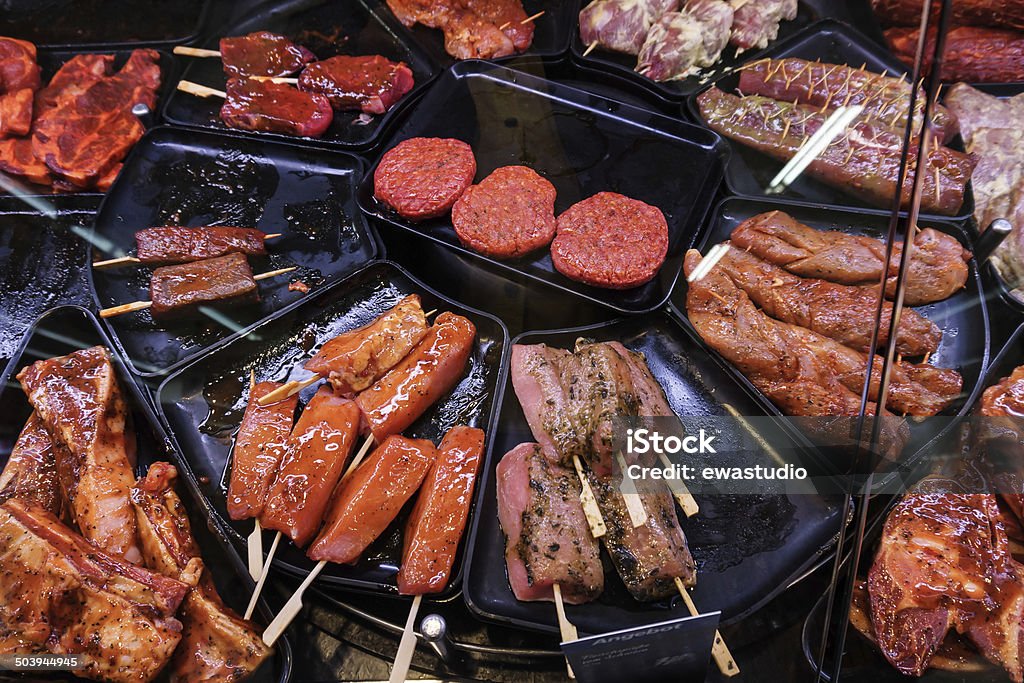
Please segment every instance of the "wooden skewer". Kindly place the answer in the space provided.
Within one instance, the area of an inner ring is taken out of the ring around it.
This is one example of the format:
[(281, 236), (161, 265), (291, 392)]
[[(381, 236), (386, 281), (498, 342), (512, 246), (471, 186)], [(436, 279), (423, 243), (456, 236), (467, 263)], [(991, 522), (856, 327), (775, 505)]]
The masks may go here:
[[(250, 575), (255, 581), (259, 581), (264, 569), (263, 557), (262, 529), (258, 516), (254, 520), (254, 530), (247, 538), (247, 555), (248, 567)], [(254, 370), (250, 370), (249, 395), (251, 397), (256, 383)]]
[(353, 459), (348, 468), (347, 468), (340, 481), (345, 481), (357, 468), (369, 451), (374, 442), (374, 438), (372, 434), (367, 437), (359, 451)]
[(582, 55), (583, 57), (587, 57), (591, 52), (597, 48), (598, 44), (599, 43), (595, 42), (587, 46), (585, 50)]
[(545, 10), (543, 10), (529, 17), (528, 17), (520, 22), (521, 25), (525, 25), (534, 21), (539, 18), (545, 14)]
[(266, 76), (253, 76), (252, 79), (260, 81), (271, 82), (281, 84), (285, 84), (298, 85), (298, 79), (299, 78)]
[(291, 622), (301, 611), (303, 605), (302, 600), (305, 591), (321, 572), (327, 564), (327, 560), (321, 560), (307, 576), (281, 610), (275, 617), (264, 632), (262, 638), (266, 645), (272, 646), (283, 633)]
[[(648, 516), (643, 504), (640, 494), (636, 492), (634, 483), (632, 492), (627, 492), (620, 490), (626, 506), (627, 513), (634, 528), (642, 526), (646, 524)], [(621, 453), (617, 453), (616, 457), (623, 479), (623, 485), (626, 481), (626, 473), (627, 465)]]
[(201, 97), (217, 97), (225, 100), (227, 96), (226, 92), (185, 80), (178, 82), (177, 90)]
[[(687, 517), (691, 517), (695, 515), (699, 512), (699, 507), (696, 500), (682, 481), (678, 479), (673, 479), (669, 485), (677, 502)], [(665, 453), (660, 453), (660, 460), (665, 467), (670, 468), (674, 465)]]
[[(106, 260), (93, 262), (92, 266), (95, 268), (112, 267), (128, 264), (136, 264), (141, 262), (137, 257), (129, 256), (120, 257)], [(280, 237), (283, 233), (277, 233), (273, 234), (266, 234), (263, 239), (266, 240)]]
[[(578, 640), (579, 636), (576, 628), (568, 619), (565, 613), (564, 605), (559, 583), (554, 583), (553, 588), (555, 604), (559, 625), (560, 635), (563, 643)], [(575, 679), (574, 673), (567, 659), (566, 661), (567, 672), (570, 679)]]
[[(721, 673), (725, 676), (730, 677), (737, 675), (741, 672), (719, 631), (716, 628), (712, 650), (712, 656)], [(688, 610), (693, 617), (700, 614), (692, 600), (683, 582), (678, 576), (674, 578), (677, 589), (686, 605)]]
[(395, 658), (389, 679), (389, 683), (404, 683), (414, 654), (417, 640), (414, 628), (415, 620), (422, 601), (422, 595), (416, 595), (412, 603)]
[(173, 50), (174, 54), (185, 56), (205, 58), (221, 58), (221, 54), (219, 51), (200, 48), (196, 48), (185, 46), (175, 46)]
[[(149, 308), (153, 305), (151, 301), (138, 301), (130, 303), (102, 309), (99, 313), (101, 318), (107, 318), (117, 316), (126, 313), (144, 310)], [(296, 270), (298, 267), (288, 267), (256, 275), (253, 279), (257, 281), (270, 278)]]
[(592, 534), (595, 539), (599, 538), (606, 534), (607, 528), (597, 504), (595, 496), (583, 469), (579, 456), (573, 455), (573, 461), (574, 467), (580, 480), (581, 486), (580, 500)]
[[(266, 560), (263, 564), (260, 574), (244, 616), (246, 620), (250, 619), (258, 601), (259, 596), (268, 577), (270, 568), (282, 536), (282, 532), (278, 531), (275, 536)], [(259, 524), (257, 520), (257, 528)]]

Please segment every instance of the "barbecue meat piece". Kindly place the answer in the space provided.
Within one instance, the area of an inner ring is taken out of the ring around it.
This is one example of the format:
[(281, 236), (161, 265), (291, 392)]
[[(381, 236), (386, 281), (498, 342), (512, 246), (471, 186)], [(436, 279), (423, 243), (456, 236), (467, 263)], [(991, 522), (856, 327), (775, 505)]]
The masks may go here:
[(635, 70), (642, 75), (659, 82), (683, 79), (693, 73), (704, 51), (704, 38), (703, 25), (687, 12), (671, 12), (662, 16), (652, 25), (638, 54), (638, 62)]
[(1007, 377), (985, 390), (982, 397), (980, 411), (983, 416), (990, 417), (1005, 417), (1020, 418), (1024, 417), (1024, 365), (1018, 367)]
[(195, 313), (198, 306), (229, 303), (252, 303), (259, 300), (258, 288), (245, 254), (232, 253), (224, 256), (187, 263), (156, 268), (153, 272), (150, 284), (151, 311), (155, 319)]
[(525, 21), (527, 17), (520, 0), (387, 0), (388, 5), (403, 24), (411, 28), (416, 22), (431, 28), (438, 28), (444, 31), (446, 52), (457, 59), (481, 58), (489, 59), (507, 56), (527, 50), (533, 41), (534, 23)]
[(165, 226), (146, 228), (135, 233), (136, 256), (142, 263), (159, 265), (185, 263), (237, 253), (253, 256), (266, 256), (265, 233), (252, 228), (221, 226), (188, 227), (180, 226)]
[(33, 146), (31, 138), (9, 138), (0, 140), (0, 170), (18, 178), (41, 185), (49, 185), (53, 182), (49, 169), (46, 164), (38, 160), (33, 153)]
[(394, 62), (379, 55), (366, 56), (337, 56), (311, 64), (303, 70), (298, 80), (298, 89), (326, 96), (335, 110), (355, 110), (370, 114), (384, 114), (407, 93), (414, 87), (414, 78), (411, 69), (403, 62)]
[(730, 43), (740, 50), (757, 49), (764, 48), (777, 37), (781, 21), (795, 19), (798, 12), (798, 0), (751, 0), (739, 5), (735, 10)]
[[(783, 212), (773, 211), (752, 217), (739, 225), (730, 236), (731, 243), (797, 275), (818, 278), (849, 285), (864, 284), (875, 285), (880, 282), (885, 260), (886, 247), (880, 240), (836, 231), (821, 231), (801, 224)], [(956, 239), (927, 227), (916, 235), (906, 280), (905, 303), (911, 306), (923, 305), (948, 298), (965, 286), (969, 272), (968, 263), (972, 256)], [(902, 252), (902, 243), (893, 248), (893, 256), (886, 282), (886, 296), (892, 299)]]
[(35, 45), (27, 41), (6, 37), (0, 37), (0, 93), (9, 93), (24, 89), (34, 91), (40, 89), (40, 69), (36, 61), (37, 53)]
[(81, 655), (83, 666), (74, 672), (86, 678), (122, 683), (138, 683), (152, 680), (166, 666), (181, 638), (181, 623), (174, 617), (190, 586), (125, 562), (89, 543), (45, 511), (14, 498), (0, 505), (0, 649), (1, 653)]
[(410, 28), (419, 23), (430, 28), (442, 28), (448, 15), (451, 11), (452, 3), (446, 0), (387, 0), (387, 5), (403, 25)]
[(228, 127), (242, 130), (272, 132), (281, 134), (317, 138), (323, 135), (330, 126), (333, 119), (333, 110), (329, 101), (324, 95), (308, 93), (286, 84), (250, 79), (231, 78), (227, 81), (226, 90), (227, 96), (220, 112), (221, 119)]
[(258, 76), (275, 77), (285, 77), (299, 71), (303, 66), (316, 60), (316, 56), (304, 47), (297, 45), (285, 36), (265, 31), (258, 31), (246, 35), (221, 38), (219, 45), (224, 70), (228, 78), (238, 78)]
[(141, 559), (137, 544), (134, 515), (129, 498), (135, 461), (135, 444), (130, 415), (121, 393), (108, 350), (100, 345), (64, 356), (39, 361), (22, 369), (17, 377), (31, 404), (55, 442), (63, 446), (55, 450), (57, 473), (63, 493), (69, 503), (72, 518), (85, 538), (110, 553), (136, 563)]
[(552, 462), (538, 443), (524, 443), (509, 451), (497, 466), (497, 500), (499, 520), (506, 537), (505, 553), (509, 582), (517, 601), (554, 601), (553, 586), (558, 583), (565, 603), (582, 604), (596, 599), (604, 589), (604, 575), (597, 541), (592, 537), (580, 500), (581, 487), (575, 471)]
[(63, 516), (65, 504), (58, 477), (55, 451), (59, 446), (55, 445), (39, 415), (33, 411), (18, 437), (0, 476), (0, 503), (15, 497), (28, 504), (42, 509), (59, 518)]
[[(718, 262), (717, 267), (723, 268), (736, 285), (745, 291), (756, 306), (775, 319), (804, 327), (859, 351), (869, 351), (878, 299), (878, 287), (842, 285), (819, 279), (799, 277), (744, 250), (731, 247)], [(897, 353), (910, 357), (920, 356), (937, 351), (942, 334), (936, 325), (913, 310), (904, 309), (897, 338)], [(887, 343), (892, 310), (891, 302), (884, 302), (878, 341), (880, 348)]]
[(342, 334), (326, 342), (314, 356), (305, 363), (304, 367), (309, 371), (328, 378), (337, 393), (348, 396), (368, 388), (404, 359), (426, 335), (429, 327), (418, 295), (412, 294), (405, 297), (392, 308), (368, 324)]
[(31, 131), (34, 93), (31, 89), (26, 88), (0, 95), (0, 138), (25, 136)]
[[(1020, 31), (956, 26), (947, 33), (940, 78), (947, 82), (999, 83), (1024, 80), (1024, 35)], [(913, 64), (919, 39), (919, 30), (915, 28), (892, 28), (883, 32), (891, 50), (898, 59), (909, 66)], [(927, 38), (925, 50), (925, 71), (931, 71), (931, 57), (934, 53), (934, 33)]]
[(37, 115), (47, 109), (55, 107), (65, 98), (72, 99), (86, 91), (91, 85), (113, 73), (115, 55), (91, 54), (79, 54), (71, 58), (60, 67), (46, 86), (36, 92), (35, 106)]
[(633, 55), (639, 54), (652, 25), (662, 15), (653, 13), (650, 3), (645, 0), (594, 0), (579, 13), (580, 37), (585, 46), (595, 45), (612, 51)]
[[(1018, 29), (1024, 31), (1024, 3), (1019, 0), (957, 0), (952, 6), (952, 23), (957, 26), (971, 26)], [(919, 26), (924, 3), (920, 0), (872, 0), (871, 4), (877, 18), (885, 25)], [(941, 4), (940, 0), (932, 0), (930, 22), (936, 22)]]
[(178, 474), (176, 468), (165, 461), (151, 464), (146, 476), (139, 479), (132, 491), (146, 565), (164, 575), (189, 583), (191, 587), (181, 606), (182, 637), (169, 666), (169, 680), (176, 683), (240, 681), (256, 670), (271, 652), (252, 623), (242, 619), (223, 603), (211, 578), (202, 563), (199, 549), (193, 536), (187, 512), (173, 488)]

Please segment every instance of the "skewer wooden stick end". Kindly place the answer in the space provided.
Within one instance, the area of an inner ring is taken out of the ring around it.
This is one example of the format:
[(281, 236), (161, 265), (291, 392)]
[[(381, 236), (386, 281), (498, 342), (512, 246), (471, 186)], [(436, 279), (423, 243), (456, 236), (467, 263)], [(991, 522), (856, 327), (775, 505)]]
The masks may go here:
[(92, 266), (95, 268), (112, 267), (128, 264), (135, 264), (141, 262), (138, 258), (130, 256), (123, 256), (121, 257), (93, 262)]
[(191, 94), (200, 97), (217, 97), (225, 100), (227, 96), (226, 92), (185, 80), (181, 80), (177, 86), (177, 90)]
[(205, 58), (221, 58), (221, 54), (219, 51), (200, 48), (196, 48), (187, 46), (175, 46), (173, 50), (174, 54), (178, 55)]
[[(719, 631), (716, 628), (712, 649), (712, 656), (720, 672), (728, 678), (739, 674), (740, 670)], [(675, 584), (688, 610), (692, 616), (698, 616), (700, 613), (693, 602), (685, 585), (679, 577), (674, 577)]]
[(100, 318), (108, 318), (117, 316), (122, 314), (144, 310), (150, 308), (153, 303), (150, 301), (138, 301), (130, 303), (103, 309), (99, 312)]
[(304, 380), (293, 380), (257, 399), (257, 405), (261, 406), (265, 406), (287, 398), (301, 391), (307, 387), (322, 379), (320, 375), (315, 374)]
[(581, 484), (581, 489), (580, 500), (592, 534), (595, 539), (601, 537), (607, 533), (607, 528), (602, 516), (594, 494), (589, 482), (586, 477), (582, 464), (578, 456), (573, 456), (573, 463)]
[(275, 536), (265, 562), (263, 563), (260, 574), (244, 616), (246, 620), (250, 619), (255, 608), (270, 571), (270, 568), (282, 536), (280, 530)]
[(321, 572), (328, 562), (322, 559), (313, 569), (269, 625), (262, 635), (265, 645), (272, 646), (283, 633), (294, 619), (301, 612), (303, 605), (302, 598), (305, 591)]
[(599, 43), (595, 42), (587, 46), (585, 50), (581, 56), (586, 57), (595, 50)]
[(416, 595), (411, 606), (396, 655), (388, 683), (404, 683), (416, 648), (417, 639), (414, 629), (415, 620), (422, 601), (422, 595)]
[(255, 520), (254, 529), (247, 538), (247, 558), (249, 574), (254, 581), (259, 581), (264, 569), (263, 556), (262, 528), (258, 518)]
[[(560, 586), (557, 582), (553, 586), (553, 592), (560, 633), (562, 642), (569, 642), (577, 640), (579, 636), (576, 628), (568, 619), (565, 612)], [(575, 679), (575, 675), (567, 659), (566, 663), (568, 676), (571, 679)]]

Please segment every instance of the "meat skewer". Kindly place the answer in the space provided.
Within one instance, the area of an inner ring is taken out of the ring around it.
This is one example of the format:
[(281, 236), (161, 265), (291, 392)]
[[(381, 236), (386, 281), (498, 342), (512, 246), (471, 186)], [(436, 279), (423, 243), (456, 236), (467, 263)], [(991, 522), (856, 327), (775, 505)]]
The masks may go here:
[(225, 37), (220, 40), (220, 51), (182, 46), (177, 46), (173, 49), (174, 54), (202, 58), (215, 58), (222, 59), (225, 72), (228, 77), (283, 76), (296, 72), (304, 65), (315, 60), (315, 55), (304, 47), (297, 45), (285, 36), (264, 31), (260, 31), (241, 36)]
[(229, 226), (205, 226), (201, 227), (163, 226), (149, 228), (135, 232), (136, 256), (128, 256), (93, 262), (93, 268), (118, 266), (126, 264), (149, 264), (162, 265), (183, 263), (226, 255), (235, 252), (255, 256), (266, 255), (265, 240), (281, 237), (281, 233), (267, 234), (255, 229)]
[(333, 121), (333, 109), (328, 99), (322, 95), (304, 92), (292, 87), (269, 80), (260, 80), (252, 78), (230, 78), (227, 83), (225, 92), (182, 79), (176, 89), (201, 97), (217, 97), (225, 100), (220, 112), (221, 119), (228, 127), (241, 130), (273, 132), (278, 134), (318, 138), (325, 133)]

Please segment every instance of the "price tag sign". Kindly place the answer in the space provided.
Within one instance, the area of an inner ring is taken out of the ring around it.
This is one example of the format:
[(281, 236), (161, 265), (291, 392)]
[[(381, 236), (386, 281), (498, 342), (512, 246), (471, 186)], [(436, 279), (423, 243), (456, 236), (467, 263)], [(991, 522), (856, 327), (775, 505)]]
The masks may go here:
[(605, 681), (629, 681), (633, 683), (653, 683), (665, 681), (704, 681), (706, 675), (715, 632), (719, 623), (720, 611), (592, 636), (562, 643), (561, 647), (577, 678), (582, 683), (597, 683)]

